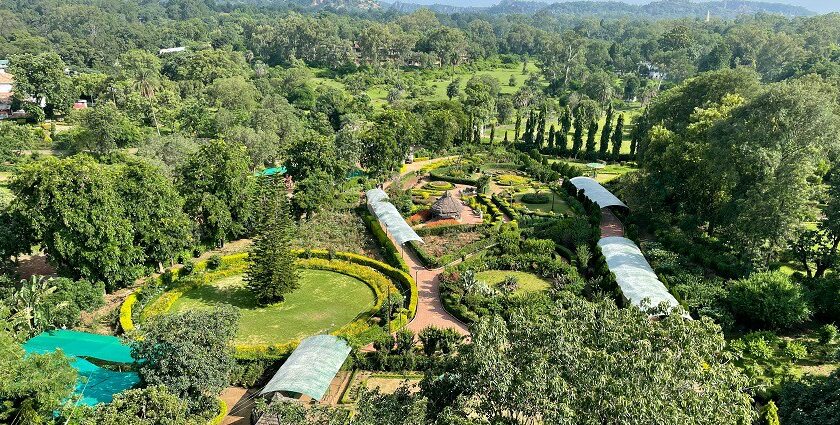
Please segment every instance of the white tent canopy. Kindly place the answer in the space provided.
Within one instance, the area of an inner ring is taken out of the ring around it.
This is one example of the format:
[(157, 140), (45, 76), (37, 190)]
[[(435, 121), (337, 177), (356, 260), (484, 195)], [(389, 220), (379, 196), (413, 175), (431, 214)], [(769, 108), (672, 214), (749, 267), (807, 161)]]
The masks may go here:
[(393, 236), (398, 245), (402, 245), (410, 241), (416, 241), (423, 242), (420, 237), (403, 218), (397, 209), (388, 201), (388, 197), (386, 193), (380, 189), (373, 189), (366, 192), (368, 209), (375, 215), (385, 231)]
[(624, 203), (595, 180), (589, 177), (575, 177), (569, 180), (578, 190), (584, 190), (584, 195), (593, 202), (597, 204), (600, 208), (604, 208), (616, 206), (627, 207)]
[(605, 258), (610, 271), (616, 276), (616, 280), (624, 296), (635, 306), (646, 309), (656, 307), (663, 303), (667, 304), (668, 308), (672, 309), (678, 306), (678, 302), (659, 279), (635, 243), (629, 239), (622, 237), (607, 237), (601, 239), (598, 244)]

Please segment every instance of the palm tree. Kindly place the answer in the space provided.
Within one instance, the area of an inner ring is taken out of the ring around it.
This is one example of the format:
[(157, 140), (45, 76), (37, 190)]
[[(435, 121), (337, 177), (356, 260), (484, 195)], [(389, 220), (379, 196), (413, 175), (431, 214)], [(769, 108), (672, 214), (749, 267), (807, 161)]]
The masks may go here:
[(134, 88), (140, 92), (140, 94), (148, 100), (153, 122), (155, 126), (158, 136), (162, 135), (161, 134), (158, 122), (156, 116), (152, 99), (154, 97), (156, 89), (159, 84), (159, 74), (151, 69), (141, 67), (135, 70), (134, 75)]

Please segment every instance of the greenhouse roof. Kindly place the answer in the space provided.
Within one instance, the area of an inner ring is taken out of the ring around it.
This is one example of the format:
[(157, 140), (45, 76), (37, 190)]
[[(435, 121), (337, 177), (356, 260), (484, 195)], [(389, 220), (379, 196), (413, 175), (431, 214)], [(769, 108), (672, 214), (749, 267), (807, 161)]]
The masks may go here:
[(410, 241), (418, 241), (422, 243), (422, 239), (411, 227), (405, 220), (393, 204), (389, 203), (387, 194), (380, 189), (373, 189), (366, 192), (368, 208), (375, 215), (385, 231), (393, 236), (398, 245), (402, 245)]
[(597, 204), (601, 208), (605, 208), (615, 206), (627, 207), (624, 203), (595, 180), (589, 177), (573, 177), (570, 181), (577, 189), (584, 190), (584, 195), (593, 202)]
[(351, 350), (348, 344), (343, 339), (330, 335), (317, 335), (303, 340), (284, 363), (260, 393), (260, 395), (275, 392), (288, 392), (307, 395), (316, 400), (322, 399), (326, 393), (332, 380), (338, 372)]
[(635, 243), (629, 239), (622, 237), (607, 237), (601, 239), (598, 244), (605, 258), (610, 271), (616, 276), (616, 280), (623, 294), (632, 304), (645, 310), (659, 306), (663, 302), (667, 304), (670, 309), (678, 306), (678, 302), (659, 279)]

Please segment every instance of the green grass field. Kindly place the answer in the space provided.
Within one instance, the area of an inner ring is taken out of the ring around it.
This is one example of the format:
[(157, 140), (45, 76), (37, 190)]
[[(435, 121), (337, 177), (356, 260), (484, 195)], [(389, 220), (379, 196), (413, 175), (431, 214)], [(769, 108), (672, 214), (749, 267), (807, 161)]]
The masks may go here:
[(317, 270), (302, 270), (300, 288), (287, 295), (284, 302), (260, 308), (245, 286), (241, 275), (227, 278), (191, 290), (176, 301), (171, 310), (173, 312), (205, 308), (225, 304), (236, 307), (241, 314), (235, 342), (249, 344), (281, 343), (291, 340), (333, 331), (351, 322), (360, 314), (370, 309), (374, 304), (374, 293), (364, 282), (342, 274)]
[(500, 283), (508, 276), (515, 276), (518, 280), (518, 287), (514, 293), (517, 294), (522, 294), (534, 292), (539, 292), (547, 290), (550, 286), (549, 282), (533, 274), (519, 271), (493, 270), (488, 270), (476, 274), (477, 279), (485, 282), (489, 285), (494, 286)]

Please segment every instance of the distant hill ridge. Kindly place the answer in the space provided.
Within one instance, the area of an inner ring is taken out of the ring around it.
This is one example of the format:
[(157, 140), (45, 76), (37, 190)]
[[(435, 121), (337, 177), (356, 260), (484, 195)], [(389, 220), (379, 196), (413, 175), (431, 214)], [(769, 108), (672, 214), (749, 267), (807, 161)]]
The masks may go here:
[(615, 1), (566, 1), (551, 3), (538, 1), (502, 0), (499, 4), (489, 7), (462, 7), (443, 4), (424, 5), (402, 1), (391, 4), (383, 3), (383, 8), (390, 8), (403, 12), (409, 12), (425, 7), (440, 13), (450, 13), (474, 11), (481, 11), (492, 14), (533, 14), (538, 12), (565, 15), (589, 16), (605, 18), (625, 17), (643, 19), (702, 18), (709, 14), (715, 18), (731, 19), (743, 14), (769, 13), (791, 17), (816, 15), (804, 7), (776, 3), (741, 0), (725, 0), (706, 2), (694, 2), (687, 0), (662, 0), (643, 5), (636, 5)]

